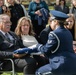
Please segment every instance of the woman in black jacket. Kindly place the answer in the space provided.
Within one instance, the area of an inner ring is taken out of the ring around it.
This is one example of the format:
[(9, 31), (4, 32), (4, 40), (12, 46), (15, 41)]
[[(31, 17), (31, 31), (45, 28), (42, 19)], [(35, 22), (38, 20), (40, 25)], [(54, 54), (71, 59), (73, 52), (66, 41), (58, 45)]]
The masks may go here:
[(16, 3), (15, 0), (6, 0), (5, 5), (6, 3), (6, 6), (10, 9), (11, 17), (10, 15), (12, 24), (11, 28), (11, 31), (14, 31), (17, 25), (17, 21), (22, 17), (25, 16), (24, 11), (21, 5)]

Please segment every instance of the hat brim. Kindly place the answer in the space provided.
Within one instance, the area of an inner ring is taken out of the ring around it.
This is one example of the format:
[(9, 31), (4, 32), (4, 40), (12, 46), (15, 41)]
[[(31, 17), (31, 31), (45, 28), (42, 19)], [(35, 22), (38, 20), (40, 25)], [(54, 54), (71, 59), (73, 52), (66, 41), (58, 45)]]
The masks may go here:
[(55, 10), (51, 10), (50, 13), (58, 20), (64, 20), (68, 18), (70, 17), (66, 14), (62, 12)]

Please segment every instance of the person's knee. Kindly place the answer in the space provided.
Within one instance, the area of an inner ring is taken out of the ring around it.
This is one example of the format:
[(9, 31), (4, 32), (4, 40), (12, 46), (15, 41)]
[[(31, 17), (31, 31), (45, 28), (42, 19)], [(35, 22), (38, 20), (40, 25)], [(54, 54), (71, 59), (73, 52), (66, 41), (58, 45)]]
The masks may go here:
[[(27, 65), (25, 65), (25, 67), (24, 67), (24, 72), (25, 74), (32, 74), (32, 75), (35, 74), (35, 72), (37, 68), (36, 61), (33, 58), (32, 60), (31, 59), (27, 62)], [(31, 61), (30, 61), (31, 60)]]

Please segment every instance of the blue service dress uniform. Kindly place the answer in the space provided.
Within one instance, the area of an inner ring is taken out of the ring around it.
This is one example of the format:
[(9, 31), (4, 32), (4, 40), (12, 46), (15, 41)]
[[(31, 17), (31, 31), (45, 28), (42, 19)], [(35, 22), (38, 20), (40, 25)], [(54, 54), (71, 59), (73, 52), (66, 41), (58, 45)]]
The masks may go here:
[[(72, 35), (68, 29), (64, 28), (64, 25), (60, 24), (62, 25), (59, 24), (59, 26), (57, 25), (56, 29), (50, 32), (48, 36), (48, 40), (46, 44), (45, 45), (39, 44), (34, 48), (33, 49), (25, 48), (21, 50), (20, 51), (20, 52), (25, 51), (23, 52), (28, 53), (37, 52), (38, 51), (42, 53), (49, 58), (49, 63), (41, 67), (36, 71), (36, 75), (71, 75), (76, 74), (76, 54), (74, 53), (73, 46), (73, 39)], [(65, 21), (66, 17), (67, 18), (69, 17), (65, 14), (59, 11), (54, 10), (52, 12), (51, 10), (51, 14), (55, 17), (52, 18), (59, 20), (60, 21)]]
[(41, 73), (44, 74), (42, 73), (47, 73), (52, 72), (53, 74), (60, 75), (70, 75), (75, 74), (76, 70), (75, 72), (76, 68), (76, 55), (73, 50), (72, 42), (73, 40), (72, 41), (72, 36), (70, 32), (68, 32), (70, 31), (66, 29), (62, 26), (59, 26), (57, 29), (49, 33), (48, 40), (46, 44), (45, 46), (44, 44), (44, 46), (40, 44), (37, 48), (38, 48), (38, 51), (40, 51), (46, 55), (49, 59), (49, 64), (45, 65), (46, 66), (43, 66), (36, 71), (36, 74), (39, 75), (37, 74)]

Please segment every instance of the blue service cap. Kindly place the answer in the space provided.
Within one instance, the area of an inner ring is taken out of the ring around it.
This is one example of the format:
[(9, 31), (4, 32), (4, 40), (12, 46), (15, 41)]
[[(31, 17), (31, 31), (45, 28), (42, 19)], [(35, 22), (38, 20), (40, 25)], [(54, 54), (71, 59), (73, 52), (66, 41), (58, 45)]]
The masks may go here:
[(55, 10), (51, 10), (50, 12), (55, 19), (60, 20), (64, 20), (70, 17), (66, 14), (62, 12)]

